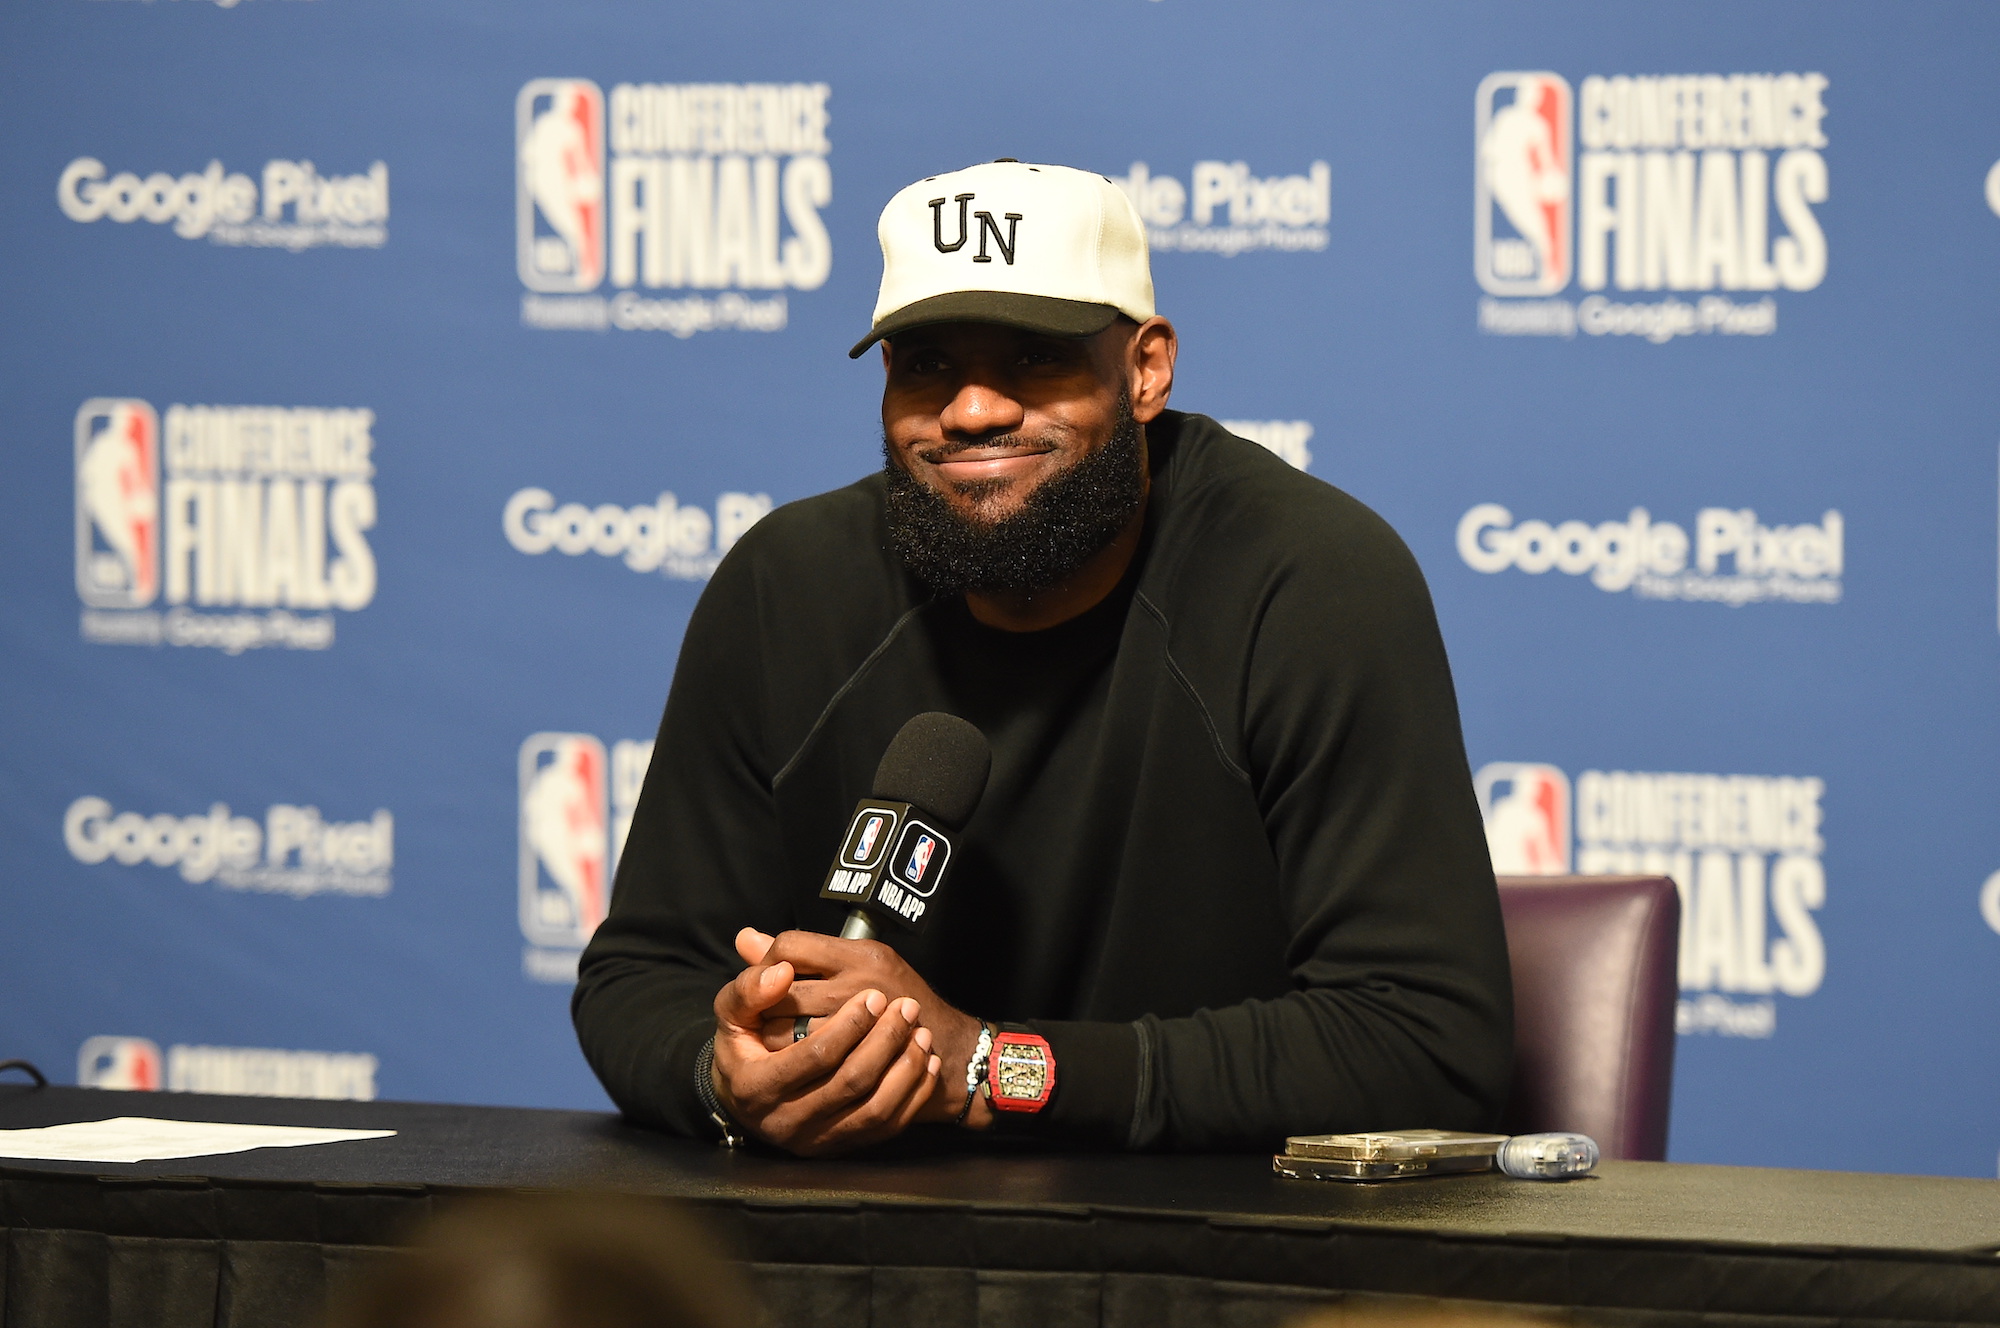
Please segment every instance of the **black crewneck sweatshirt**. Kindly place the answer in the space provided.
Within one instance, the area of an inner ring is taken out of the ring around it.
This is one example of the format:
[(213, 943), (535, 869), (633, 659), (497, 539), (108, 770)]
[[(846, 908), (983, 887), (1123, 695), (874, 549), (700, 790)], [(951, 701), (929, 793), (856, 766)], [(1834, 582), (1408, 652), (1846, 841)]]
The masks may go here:
[(1146, 428), (1153, 484), (1141, 547), (1120, 587), (1093, 610), (1045, 632), (1009, 633), (978, 624), (960, 597), (936, 598), (888, 550), (880, 476), (779, 509), (755, 526), (723, 560), (691, 619), (606, 920), (583, 955), (572, 1011), (586, 1057), (627, 1115), (693, 1136), (710, 1132), (692, 1078), (718, 989), (741, 969), (732, 941), (741, 926), (838, 932), (843, 908), (817, 896), (829, 860), (890, 739), (914, 713), (943, 709), (974, 722), (993, 744), (993, 772), (926, 933), (886, 935), (944, 999), (979, 1018), (1026, 1023), (1051, 1041), (1058, 1085), (1045, 1111), (1008, 1124), (1053, 1140), (1132, 1148), (1269, 1149), (1291, 1133), (1408, 1127), (1489, 1127), (1507, 1094), (1512, 1011), (1504, 936), (1441, 638), (1419, 569), (1399, 538), (1364, 505), (1199, 416), (1169, 412)]

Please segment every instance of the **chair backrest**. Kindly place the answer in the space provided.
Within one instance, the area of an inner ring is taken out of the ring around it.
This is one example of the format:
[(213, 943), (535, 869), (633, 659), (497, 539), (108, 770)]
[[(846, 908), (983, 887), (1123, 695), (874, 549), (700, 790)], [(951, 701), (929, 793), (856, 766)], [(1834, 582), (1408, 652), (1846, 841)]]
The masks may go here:
[(1516, 1054), (1513, 1088), (1502, 1128), (1512, 1134), (1567, 1129), (1592, 1136), (1607, 1159), (1665, 1160), (1675, 1035), (1680, 900), (1673, 882), (1664, 877), (1619, 876), (1499, 877), (1498, 884), (1513, 974)]

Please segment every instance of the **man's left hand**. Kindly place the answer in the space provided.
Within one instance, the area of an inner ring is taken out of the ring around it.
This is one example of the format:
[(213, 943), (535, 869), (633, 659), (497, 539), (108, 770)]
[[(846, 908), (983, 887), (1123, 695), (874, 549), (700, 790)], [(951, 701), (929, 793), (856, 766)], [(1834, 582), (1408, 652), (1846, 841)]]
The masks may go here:
[[(798, 975), (786, 996), (766, 1013), (763, 1039), (768, 1050), (781, 1050), (793, 1041), (797, 1016), (819, 1019), (833, 1014), (857, 993), (872, 989), (882, 992), (892, 1001), (908, 996), (920, 1006), (919, 1026), (931, 1029), (934, 1052), (942, 1059), (938, 1089), (916, 1119), (926, 1121), (952, 1121), (965, 1105), (962, 1076), (983, 1028), (979, 1020), (946, 1004), (892, 947), (877, 941), (849, 940), (810, 932), (788, 931), (773, 937), (746, 927), (734, 939), (739, 956), (754, 967), (789, 962)], [(976, 1102), (966, 1121), (977, 1129), (987, 1120), (986, 1103)]]

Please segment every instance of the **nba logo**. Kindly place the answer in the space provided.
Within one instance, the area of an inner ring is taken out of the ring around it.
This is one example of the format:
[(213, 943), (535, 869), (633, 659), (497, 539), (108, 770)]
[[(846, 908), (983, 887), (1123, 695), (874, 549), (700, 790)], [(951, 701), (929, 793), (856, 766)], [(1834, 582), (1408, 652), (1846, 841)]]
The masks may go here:
[(159, 1091), (163, 1085), (161, 1054), (156, 1044), (145, 1038), (99, 1036), (86, 1039), (79, 1052), (77, 1082), (80, 1087), (116, 1090)]
[(1572, 93), (1567, 81), (1553, 72), (1504, 72), (1489, 74), (1478, 87), (1476, 115), (1476, 202), (1475, 269), (1482, 288), (1497, 296), (1553, 295), (1568, 283), (1572, 266), (1571, 233)]
[(578, 79), (535, 79), (523, 86), (517, 100), (517, 264), (521, 280), (531, 291), (578, 292), (594, 289), (604, 275), (606, 247), (603, 95), (595, 82)]
[(888, 856), (889, 863), (901, 862), (902, 866), (893, 868), (893, 873), (901, 878), (909, 894), (926, 899), (934, 893), (948, 870), (952, 847), (945, 834), (914, 818), (905, 825), (894, 849)]
[(907, 879), (914, 884), (921, 882), (935, 850), (936, 842), (932, 836), (925, 834), (918, 837), (910, 858), (903, 871)]
[(75, 421), (76, 573), (79, 596), (87, 606), (106, 608), (139, 608), (153, 602), (158, 586), (160, 509), (157, 414), (142, 400), (100, 398), (84, 402)]
[(521, 930), (528, 941), (539, 946), (577, 948), (585, 944), (604, 917), (608, 908), (610, 862), (606, 751), (600, 740), (590, 734), (536, 733), (523, 742), (519, 757), (520, 819), (519, 873)]
[(1501, 762), (1483, 766), (1475, 777), (1475, 789), (1484, 820), (1495, 875), (1566, 875), (1571, 869), (1571, 788), (1565, 772), (1550, 765)]
[(872, 871), (886, 854), (889, 839), (894, 833), (900, 821), (900, 813), (888, 808), (865, 805), (857, 808), (838, 859), (848, 867)]

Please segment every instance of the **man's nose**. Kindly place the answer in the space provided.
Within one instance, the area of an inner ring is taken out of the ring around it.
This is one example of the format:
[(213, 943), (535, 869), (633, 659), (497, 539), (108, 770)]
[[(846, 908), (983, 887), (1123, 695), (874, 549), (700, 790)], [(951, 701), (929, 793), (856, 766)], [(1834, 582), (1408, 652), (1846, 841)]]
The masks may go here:
[(988, 383), (970, 381), (961, 384), (940, 416), (941, 431), (948, 437), (978, 436), (1008, 432), (1019, 428), (1024, 419), (1024, 411), (1020, 403), (1007, 392)]

